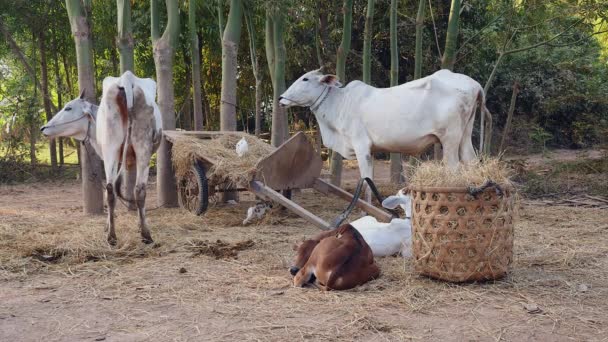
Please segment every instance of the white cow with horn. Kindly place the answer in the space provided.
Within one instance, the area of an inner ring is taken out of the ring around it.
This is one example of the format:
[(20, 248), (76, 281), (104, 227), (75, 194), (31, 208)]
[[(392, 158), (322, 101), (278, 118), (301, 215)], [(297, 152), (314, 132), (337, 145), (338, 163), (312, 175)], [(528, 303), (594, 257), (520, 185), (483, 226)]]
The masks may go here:
[[(376, 88), (359, 81), (353, 81), (343, 88), (336, 75), (324, 75), (320, 69), (304, 74), (298, 79), (280, 96), (279, 103), (285, 107), (295, 106), (310, 107), (318, 122), (324, 144), (347, 159), (357, 159), (362, 178), (373, 176), (372, 152), (399, 152), (416, 156), (432, 144), (440, 141), (443, 147), (443, 160), (450, 165), (455, 165), (460, 161), (469, 161), (477, 158), (471, 139), (476, 107), (480, 106), (482, 115), (489, 115), (485, 102), (485, 94), (480, 84), (466, 75), (455, 73), (448, 70), (440, 70), (429, 76), (391, 88)], [(366, 200), (371, 201), (371, 193), (366, 191)]]
[(135, 167), (137, 172), (134, 196), (139, 215), (142, 240), (146, 243), (153, 242), (150, 232), (146, 224), (145, 211), (146, 184), (148, 179), (150, 158), (158, 147), (162, 134), (162, 122), (160, 110), (155, 102), (156, 86), (155, 80), (139, 78), (127, 71), (120, 77), (106, 77), (103, 82), (103, 93), (99, 107), (86, 101), (83, 92), (80, 97), (71, 101), (45, 125), (41, 129), (42, 133), (50, 137), (72, 137), (85, 142), (89, 142), (104, 162), (108, 208), (107, 228), (108, 232), (107, 240), (112, 245), (116, 244), (114, 221), (115, 195), (122, 197), (120, 193), (120, 177), (123, 171)]

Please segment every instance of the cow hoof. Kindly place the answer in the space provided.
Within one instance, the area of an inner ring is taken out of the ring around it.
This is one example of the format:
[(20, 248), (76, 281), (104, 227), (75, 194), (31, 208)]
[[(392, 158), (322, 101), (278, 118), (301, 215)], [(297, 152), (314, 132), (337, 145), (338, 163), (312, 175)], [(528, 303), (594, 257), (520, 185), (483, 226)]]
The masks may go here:
[(142, 242), (145, 244), (150, 244), (154, 243), (154, 242), (151, 236), (149, 235), (145, 236), (142, 236)]
[(116, 246), (117, 242), (117, 238), (114, 236), (108, 236), (107, 240), (108, 244), (112, 246)]

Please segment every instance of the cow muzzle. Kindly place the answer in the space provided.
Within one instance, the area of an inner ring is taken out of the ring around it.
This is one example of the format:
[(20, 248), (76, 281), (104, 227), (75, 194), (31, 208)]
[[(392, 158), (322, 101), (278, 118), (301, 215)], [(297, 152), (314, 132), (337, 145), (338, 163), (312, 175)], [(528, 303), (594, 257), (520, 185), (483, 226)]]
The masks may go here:
[(299, 269), (299, 268), (295, 266), (291, 266), (289, 269), (290, 274), (293, 276), (294, 276), (298, 273)]

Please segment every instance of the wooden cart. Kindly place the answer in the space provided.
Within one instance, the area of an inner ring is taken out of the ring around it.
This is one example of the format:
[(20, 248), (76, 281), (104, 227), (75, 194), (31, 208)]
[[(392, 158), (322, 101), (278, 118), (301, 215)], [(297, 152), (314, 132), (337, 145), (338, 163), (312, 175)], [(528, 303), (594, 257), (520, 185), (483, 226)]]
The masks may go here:
[[(280, 191), (287, 190), (312, 188), (325, 195), (334, 195), (343, 200), (351, 202), (353, 198), (352, 194), (321, 179), (322, 160), (304, 134), (300, 131), (267, 156), (259, 160), (256, 166), (257, 171), (252, 181), (246, 187), (237, 191), (249, 191), (266, 200), (271, 200), (278, 203), (321, 229), (326, 230), (333, 228), (330, 224), (281, 194)], [(178, 189), (178, 197), (180, 206), (197, 215), (203, 214), (207, 209), (209, 201), (209, 195), (215, 192), (225, 190), (225, 184), (209, 184), (206, 173), (214, 163), (213, 156), (196, 159), (191, 169), (186, 175), (177, 179)], [(202, 139), (210, 139), (219, 135), (233, 132), (195, 131), (164, 131), (165, 138), (171, 145), (181, 134)], [(359, 199), (354, 205), (383, 222), (390, 222), (392, 216), (386, 211)], [(247, 139), (258, 139), (253, 136), (248, 136)]]

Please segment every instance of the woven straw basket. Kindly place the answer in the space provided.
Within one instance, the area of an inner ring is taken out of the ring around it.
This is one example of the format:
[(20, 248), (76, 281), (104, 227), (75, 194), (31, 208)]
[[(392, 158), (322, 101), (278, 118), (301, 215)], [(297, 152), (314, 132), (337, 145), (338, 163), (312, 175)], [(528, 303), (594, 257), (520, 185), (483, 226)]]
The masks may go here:
[(513, 256), (513, 205), (514, 199), (512, 189), (504, 189), (499, 196), (494, 188), (489, 188), (475, 196), (470, 195), (467, 188), (427, 188), (410, 188), (413, 208), (412, 220), (413, 224), (412, 240), (415, 270), (420, 274), (447, 281), (459, 282), (496, 279), (506, 275)]

